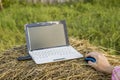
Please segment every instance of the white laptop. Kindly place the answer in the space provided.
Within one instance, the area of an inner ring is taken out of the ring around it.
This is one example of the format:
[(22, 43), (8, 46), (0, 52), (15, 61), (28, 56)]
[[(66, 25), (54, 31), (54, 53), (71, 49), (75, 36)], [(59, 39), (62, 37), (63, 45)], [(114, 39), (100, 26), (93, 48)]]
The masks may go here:
[(31, 24), (26, 24), (25, 27), (26, 37), (27, 41), (27, 45), (28, 51), (30, 55), (35, 62), (37, 64), (41, 64), (46, 63), (59, 61), (72, 59), (79, 58), (83, 57), (83, 55), (77, 51), (71, 46), (69, 44), (67, 33), (66, 25), (65, 21), (51, 21), (49, 22), (43, 22)]

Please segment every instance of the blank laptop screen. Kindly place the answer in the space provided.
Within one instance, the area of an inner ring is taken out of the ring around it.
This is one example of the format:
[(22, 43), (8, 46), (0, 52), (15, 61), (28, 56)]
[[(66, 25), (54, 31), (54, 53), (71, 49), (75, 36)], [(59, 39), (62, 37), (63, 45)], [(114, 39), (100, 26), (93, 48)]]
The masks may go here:
[(53, 25), (45, 26), (33, 27), (29, 27), (28, 30), (28, 37), (30, 50), (32, 50), (44, 48), (48, 48), (57, 46), (61, 46), (66, 45), (66, 39), (65, 35), (64, 26), (63, 24), (55, 24)]

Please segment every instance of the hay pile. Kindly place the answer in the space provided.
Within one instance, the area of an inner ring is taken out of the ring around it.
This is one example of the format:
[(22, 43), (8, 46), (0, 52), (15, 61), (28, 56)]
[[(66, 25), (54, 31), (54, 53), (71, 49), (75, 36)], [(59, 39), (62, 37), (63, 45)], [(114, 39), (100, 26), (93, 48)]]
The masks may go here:
[[(111, 76), (111, 75), (106, 74), (96, 71), (92, 68), (88, 66), (86, 62), (85, 62), (83, 58), (79, 59), (77, 59), (65, 61), (58, 62), (46, 64), (38, 65), (33, 62), (33, 60), (25, 61), (21, 61), (21, 62), (16, 60), (17, 57), (21, 56), (26, 55), (26, 47), (24, 46), (19, 46), (21, 47), (16, 47), (7, 51), (3, 53), (0, 53), (0, 80), (110, 80)], [(116, 56), (108, 55), (103, 49), (95, 47), (91, 45), (85, 40), (81, 40), (81, 41), (71, 38), (70, 41), (71, 45), (75, 47), (74, 48), (78, 49), (77, 50), (83, 54), (84, 54), (90, 51), (99, 51), (104, 53), (107, 57), (112, 65), (118, 65), (120, 64), (119, 59), (120, 61), (120, 56)]]

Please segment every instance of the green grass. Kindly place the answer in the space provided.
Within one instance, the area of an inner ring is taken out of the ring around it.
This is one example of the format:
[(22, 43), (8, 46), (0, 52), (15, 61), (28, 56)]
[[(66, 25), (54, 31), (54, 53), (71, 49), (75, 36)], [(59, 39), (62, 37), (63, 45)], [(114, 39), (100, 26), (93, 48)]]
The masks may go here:
[(39, 4), (35, 5), (17, 4), (13, 4), (6, 8), (2, 11), (0, 13), (0, 51), (10, 48), (15, 45), (19, 45), (27, 43), (25, 41), (24, 24), (29, 23), (41, 22), (43, 21), (66, 20), (66, 21), (68, 28), (68, 32), (69, 36), (72, 36), (77, 37), (80, 39), (85, 39), (89, 40), (92, 44), (94, 44), (98, 46), (103, 46), (107, 48), (110, 48), (115, 50), (120, 51), (120, 5), (119, 7), (120, 1), (118, 0), (110, 0), (108, 1), (106, 0), (103, 2), (99, 0), (92, 0), (89, 2), (80, 2), (59, 4), (49, 5)]

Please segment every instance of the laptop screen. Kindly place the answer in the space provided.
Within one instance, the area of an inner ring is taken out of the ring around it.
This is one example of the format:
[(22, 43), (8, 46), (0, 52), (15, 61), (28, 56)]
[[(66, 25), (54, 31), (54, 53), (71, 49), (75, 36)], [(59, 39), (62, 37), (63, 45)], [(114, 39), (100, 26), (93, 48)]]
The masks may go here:
[(65, 34), (64, 25), (62, 24), (52, 24), (54, 25), (45, 26), (31, 27), (28, 28), (28, 37), (30, 50), (34, 50), (44, 48), (49, 48), (59, 46), (63, 46), (67, 44), (66, 42), (66, 38)]

